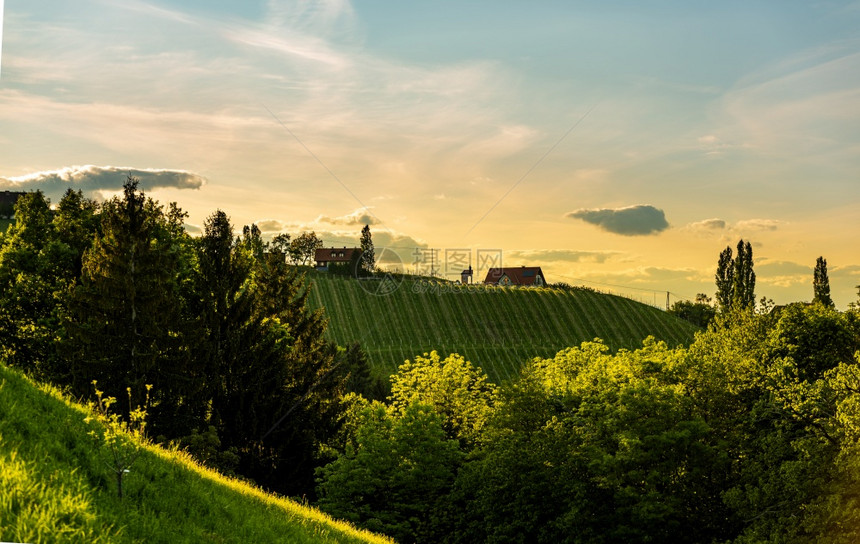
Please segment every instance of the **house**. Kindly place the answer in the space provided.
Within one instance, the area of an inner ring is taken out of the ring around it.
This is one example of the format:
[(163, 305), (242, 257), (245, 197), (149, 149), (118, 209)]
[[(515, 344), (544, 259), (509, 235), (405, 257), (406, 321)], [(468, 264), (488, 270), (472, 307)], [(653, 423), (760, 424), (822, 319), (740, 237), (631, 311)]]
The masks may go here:
[(0, 191), (0, 217), (12, 218), (14, 214), (14, 207), (19, 197), (20, 197), (27, 193), (14, 191)]
[(489, 268), (484, 284), (503, 286), (542, 286), (546, 285), (545, 277), (540, 267), (530, 267), (522, 266), (520, 267), (496, 268)]
[(465, 285), (466, 284), (471, 284), (473, 280), (473, 270), (470, 264), (469, 268), (461, 272), (461, 283)]
[(353, 262), (353, 256), (356, 255), (356, 259), (360, 258), (362, 250), (359, 248), (348, 248), (344, 246), (343, 248), (322, 248), (316, 249), (315, 254), (316, 268), (320, 270), (327, 270), (330, 264), (348, 264)]

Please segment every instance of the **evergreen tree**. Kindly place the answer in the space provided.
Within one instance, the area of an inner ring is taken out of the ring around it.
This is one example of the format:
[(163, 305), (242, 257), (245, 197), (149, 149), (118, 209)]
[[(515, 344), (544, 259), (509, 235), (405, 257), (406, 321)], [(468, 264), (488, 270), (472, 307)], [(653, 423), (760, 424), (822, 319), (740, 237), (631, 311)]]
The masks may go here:
[(115, 197), (103, 205), (101, 216), (102, 234), (96, 237), (92, 247), (84, 254), (81, 284), (75, 289), (70, 302), (70, 317), (65, 324), (69, 338), (73, 385), (78, 395), (92, 394), (91, 381), (95, 379), (106, 395), (121, 398), (126, 396), (126, 388), (130, 387), (133, 394), (142, 397), (132, 399), (132, 405), (143, 405), (146, 384), (154, 385), (156, 395), (163, 395), (170, 388), (169, 365), (179, 343), (177, 293), (178, 251), (170, 226), (161, 207), (138, 190), (138, 179), (129, 176), (123, 188), (123, 198)]
[(374, 247), (370, 230), (369, 225), (365, 225), (362, 230), (360, 243), (361, 251), (361, 266), (364, 271), (372, 273), (375, 269), (376, 265)]
[(294, 267), (287, 266), (282, 253), (267, 249), (256, 226), (245, 227), (241, 238), (234, 239), (232, 225), (224, 212), (218, 211), (207, 219), (198, 247), (198, 270), (195, 277), (199, 346), (194, 349), (197, 368), (207, 377), (203, 404), (210, 407), (197, 432), (205, 434), (210, 426), (215, 428), (223, 452), (235, 451), (238, 455), (238, 472), (282, 493), (301, 494), (312, 491), (314, 471), (320, 446), (334, 432), (341, 408), (337, 400), (342, 393), (344, 377), (334, 366), (334, 356), (323, 337), (325, 324), (322, 312), (308, 312), (304, 276)]
[(831, 308), (835, 306), (830, 294), (830, 288), (826, 260), (821, 256), (817, 259), (814, 271), (813, 287), (814, 289), (814, 297), (813, 302), (818, 302), (826, 306)]
[(733, 258), (731, 247), (727, 246), (720, 254), (716, 276), (716, 284), (717, 288), (716, 297), (717, 303), (721, 310), (726, 311), (730, 309), (732, 305), (733, 295), (734, 273)]

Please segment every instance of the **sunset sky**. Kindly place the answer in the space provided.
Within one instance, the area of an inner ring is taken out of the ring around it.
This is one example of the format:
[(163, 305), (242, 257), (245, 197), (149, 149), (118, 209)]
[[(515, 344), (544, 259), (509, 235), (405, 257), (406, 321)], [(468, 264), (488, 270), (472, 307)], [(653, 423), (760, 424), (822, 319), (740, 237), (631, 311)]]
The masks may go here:
[(413, 265), (412, 247), (471, 250), (501, 249), (505, 265), (541, 265), (549, 280), (588, 285), (655, 303), (714, 292), (714, 273), (720, 250), (742, 238), (753, 242), (758, 295), (780, 303), (812, 299), (812, 269), (818, 255), (827, 258), (833, 297), (840, 308), (857, 299), (860, 261), (860, 2), (384, 2), (96, 0), (0, 0), (4, 9), (0, 69), (0, 189), (42, 189), (55, 201), (70, 184), (100, 199), (115, 193), (129, 173), (140, 177), (149, 194), (163, 203), (176, 200), (189, 214), (189, 230), (198, 233), (209, 213), (223, 208), (238, 227), (255, 221), (267, 235), (313, 229), (331, 244), (354, 244), (363, 223), (370, 222), (376, 245), (396, 247), (407, 268)]

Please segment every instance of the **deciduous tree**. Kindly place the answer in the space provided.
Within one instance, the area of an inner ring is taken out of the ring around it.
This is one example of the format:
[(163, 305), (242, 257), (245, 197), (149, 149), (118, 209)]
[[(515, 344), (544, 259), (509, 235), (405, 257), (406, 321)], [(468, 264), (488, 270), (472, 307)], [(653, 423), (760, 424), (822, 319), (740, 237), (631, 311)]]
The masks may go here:
[(318, 238), (315, 231), (302, 233), (290, 242), (290, 257), (295, 264), (303, 265), (307, 265), (311, 263), (315, 255), (315, 251), (323, 246), (322, 240)]

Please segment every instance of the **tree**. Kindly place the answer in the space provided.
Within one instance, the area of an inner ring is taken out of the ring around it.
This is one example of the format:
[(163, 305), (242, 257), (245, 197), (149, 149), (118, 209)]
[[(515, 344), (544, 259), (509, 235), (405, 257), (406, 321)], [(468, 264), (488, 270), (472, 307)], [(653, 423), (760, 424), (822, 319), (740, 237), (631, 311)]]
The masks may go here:
[(720, 254), (716, 275), (716, 285), (717, 287), (716, 298), (719, 308), (724, 311), (728, 310), (732, 307), (734, 276), (734, 272), (732, 252), (732, 248), (727, 246)]
[(458, 440), (467, 450), (476, 444), (490, 416), (498, 394), (496, 385), (489, 381), (485, 373), (458, 354), (452, 354), (442, 360), (436, 351), (405, 361), (391, 378), (390, 408), (394, 414), (402, 414), (406, 407), (414, 403), (418, 403), (432, 407), (443, 417), (442, 424), (449, 438)]
[(714, 437), (687, 391), (677, 383), (677, 368), (685, 359), (684, 349), (671, 350), (649, 338), (639, 350), (611, 355), (607, 346), (596, 342), (561, 351), (552, 359), (532, 361), (516, 382), (503, 386), (499, 406), (489, 424), (480, 455), (462, 468), (451, 503), (463, 506), (449, 533), (459, 542), (700, 542), (725, 541), (733, 524), (721, 503), (720, 484), (729, 463), (720, 454), (718, 437)]
[(56, 233), (51, 216), (50, 203), (40, 191), (22, 194), (15, 204), (15, 223), (8, 228), (0, 248), (0, 357), (10, 364), (44, 377), (41, 367), (53, 349), (54, 331), (49, 324), (56, 324), (54, 292), (61, 289), (57, 282), (56, 271), (63, 266), (54, 260), (59, 248), (56, 244)]
[(442, 417), (431, 407), (416, 403), (409, 404), (399, 415), (391, 415), (381, 403), (374, 402), (361, 411), (355, 439), (337, 459), (318, 471), (319, 508), (337, 517), (348, 520), (372, 531), (382, 532), (401, 542), (438, 542), (438, 537), (430, 536), (433, 513), (441, 507), (452, 485), (463, 457), (456, 440), (449, 439), (442, 428)]
[(737, 247), (737, 254), (733, 260), (731, 247), (727, 247), (720, 253), (716, 275), (717, 292), (716, 297), (720, 311), (727, 312), (732, 309), (751, 309), (755, 307), (755, 273), (753, 269), (753, 255), (750, 243), (739, 240)]
[(830, 288), (827, 267), (827, 262), (821, 255), (817, 260), (815, 265), (813, 282), (814, 296), (813, 302), (817, 302), (829, 307), (835, 306), (830, 294)]
[(323, 241), (317, 237), (314, 231), (309, 232), (304, 232), (290, 242), (289, 251), (291, 259), (295, 264), (304, 265), (310, 264), (313, 260), (316, 250), (323, 247)]
[(732, 307), (736, 309), (751, 309), (755, 307), (755, 283), (756, 277), (753, 268), (753, 254), (750, 242), (746, 242), (739, 240), (737, 248), (737, 254), (734, 261), (734, 269), (732, 289), (733, 300), (732, 301)]
[[(123, 187), (123, 198), (115, 197), (104, 204), (100, 215), (102, 232), (83, 257), (81, 284), (76, 287), (70, 301), (70, 315), (64, 324), (69, 340), (73, 387), (80, 396), (90, 394), (91, 382), (96, 378), (108, 396), (121, 398), (129, 386), (139, 397), (149, 384), (154, 386), (156, 405), (172, 386), (171, 374), (180, 343), (178, 294), (179, 266), (178, 243), (174, 236), (175, 232), (161, 206), (138, 190), (138, 179), (129, 176)], [(135, 405), (143, 405), (143, 396), (132, 400)]]
[(696, 302), (686, 301), (677, 301), (668, 312), (688, 321), (700, 327), (705, 328), (712, 322), (716, 315), (716, 309), (711, 303), (711, 299), (705, 294), (697, 294)]
[(362, 230), (360, 243), (361, 251), (361, 267), (367, 272), (374, 272), (376, 265), (374, 247), (369, 226), (370, 225), (365, 225)]
[(303, 274), (294, 267), (288, 266), (278, 251), (266, 251), (259, 230), (252, 226), (244, 228), (242, 237), (235, 239), (229, 217), (219, 209), (207, 219), (198, 247), (198, 267), (195, 276), (196, 310), (199, 345), (194, 348), (194, 367), (205, 378), (201, 404), (206, 407), (196, 429), (198, 439), (214, 427), (218, 438), (206, 443), (219, 443), (222, 453), (235, 451), (238, 456), (236, 471), (282, 493), (301, 495), (312, 493), (314, 472), (318, 462), (320, 448), (336, 430), (341, 408), (337, 400), (344, 391), (344, 376), (334, 364), (334, 354), (324, 338), (325, 322), (322, 312), (307, 310), (308, 293)]
[(284, 256), (289, 255), (291, 236), (287, 233), (279, 233), (273, 237), (272, 241), (269, 246), (270, 251), (277, 253)]

